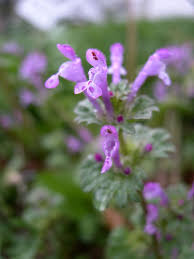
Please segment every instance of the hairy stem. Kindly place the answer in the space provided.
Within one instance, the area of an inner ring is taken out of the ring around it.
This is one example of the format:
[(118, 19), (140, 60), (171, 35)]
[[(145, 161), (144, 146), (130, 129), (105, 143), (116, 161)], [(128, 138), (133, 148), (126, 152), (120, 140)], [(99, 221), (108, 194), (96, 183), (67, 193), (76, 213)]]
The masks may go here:
[(119, 131), (119, 139), (121, 152), (122, 154), (127, 155), (128, 153), (128, 151), (126, 143), (124, 139), (123, 132), (123, 131), (121, 128)]

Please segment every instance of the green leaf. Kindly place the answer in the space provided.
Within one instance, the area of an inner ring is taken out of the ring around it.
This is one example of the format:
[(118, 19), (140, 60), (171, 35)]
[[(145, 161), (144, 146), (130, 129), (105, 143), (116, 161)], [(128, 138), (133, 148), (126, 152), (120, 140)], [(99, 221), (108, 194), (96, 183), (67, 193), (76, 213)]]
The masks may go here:
[(90, 124), (92, 123), (99, 124), (99, 120), (97, 118), (95, 110), (91, 103), (90, 104), (89, 100), (85, 99), (85, 100), (79, 102), (75, 108), (74, 112), (75, 112), (77, 116), (75, 120), (79, 123), (86, 122), (84, 123)]
[(168, 157), (168, 153), (170, 152), (174, 152), (175, 149), (173, 144), (170, 141), (170, 134), (165, 129), (155, 128), (157, 129), (152, 129), (146, 126), (143, 126), (139, 124), (136, 124), (135, 127), (136, 134), (135, 134), (134, 138), (136, 142), (137, 142), (139, 146), (144, 146), (149, 143), (152, 144), (153, 148), (153, 150), (148, 154), (152, 157), (157, 158), (163, 158)]
[(65, 202), (63, 205), (65, 210), (71, 216), (75, 218), (79, 217), (79, 219), (92, 210), (92, 206), (91, 197), (90, 197), (85, 193), (81, 190), (80, 186), (73, 181), (72, 176), (73, 175), (70, 175), (66, 172), (45, 172), (41, 174), (40, 174), (38, 178), (38, 182), (41, 186), (45, 186), (47, 188), (51, 191), (56, 193), (62, 196)]
[(119, 126), (118, 124), (118, 128), (123, 130), (124, 133), (128, 135), (129, 134), (130, 135), (134, 135), (135, 133), (135, 128), (133, 123), (126, 121), (125, 122), (120, 124)]
[(140, 95), (142, 96), (137, 97), (132, 105), (132, 106), (129, 111), (129, 118), (132, 119), (150, 119), (152, 116), (152, 112), (155, 111), (159, 111), (159, 109), (155, 104), (154, 100), (149, 97), (145, 95)]
[[(106, 251), (106, 258), (109, 259), (117, 259), (142, 258), (148, 258), (146, 255), (147, 238), (145, 233), (141, 230), (136, 228), (135, 230), (130, 230), (130, 232), (127, 228), (121, 227), (120, 227), (113, 230), (109, 237), (107, 246)], [(150, 256), (149, 254), (149, 258), (152, 258)]]
[(106, 209), (112, 202), (119, 206), (125, 206), (129, 200), (133, 201), (137, 201), (139, 199), (138, 192), (141, 188), (143, 179), (143, 174), (141, 170), (137, 168), (132, 169), (132, 173), (127, 176), (121, 172), (117, 172), (112, 169), (107, 172), (103, 174), (100, 173), (102, 165), (101, 163), (97, 163), (92, 156), (88, 156), (88, 158), (82, 163), (79, 174), (79, 180), (84, 191), (88, 192), (92, 191), (94, 198), (94, 204), (96, 208), (102, 211)]
[(10, 258), (19, 259), (31, 259), (36, 258), (36, 255), (40, 246), (41, 241), (40, 238), (36, 237), (31, 237), (27, 235), (24, 232), (23, 236), (18, 236), (18, 235), (14, 237), (14, 244), (12, 248), (9, 251)]
[(128, 95), (130, 87), (128, 81), (129, 80), (122, 80), (117, 84), (110, 84), (110, 90), (114, 92), (114, 93), (118, 100), (119, 99), (124, 99), (122, 98), (126, 99), (127, 94)]

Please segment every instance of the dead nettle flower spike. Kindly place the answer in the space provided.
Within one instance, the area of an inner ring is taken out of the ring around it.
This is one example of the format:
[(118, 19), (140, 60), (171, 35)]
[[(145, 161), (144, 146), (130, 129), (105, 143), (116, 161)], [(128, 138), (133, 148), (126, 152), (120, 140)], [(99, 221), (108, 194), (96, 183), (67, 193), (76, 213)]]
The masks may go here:
[(112, 160), (113, 160), (116, 167), (121, 168), (122, 168), (121, 161), (120, 163), (120, 158), (119, 149), (120, 145), (117, 131), (115, 127), (111, 125), (106, 125), (101, 128), (101, 135), (103, 138), (103, 148), (105, 156), (105, 161), (101, 171), (101, 173), (104, 173), (110, 169), (112, 165)]
[(158, 209), (156, 205), (152, 204), (148, 204), (147, 207), (146, 223), (144, 231), (148, 234), (151, 235), (158, 234), (158, 230), (154, 223), (156, 222), (154, 221), (157, 221), (159, 213), (158, 214)]
[[(70, 45), (64, 44), (57, 44), (58, 49), (64, 56), (70, 60), (63, 63), (59, 68), (58, 72), (47, 79), (45, 83), (45, 87), (48, 88), (56, 88), (59, 84), (59, 76), (63, 77), (63, 78), (76, 83), (82, 82), (86, 81), (86, 78), (84, 70), (82, 66), (82, 63), (80, 58), (76, 55), (75, 51)], [(101, 114), (102, 110), (98, 102), (91, 97), (85, 90), (84, 93), (89, 100), (93, 105), (96, 110)]]
[(171, 83), (170, 77), (168, 75), (166, 71), (166, 67), (168, 62), (171, 57), (172, 54), (170, 50), (166, 49), (158, 49), (154, 54), (150, 56), (148, 60), (142, 69), (139, 73), (132, 85), (130, 93), (128, 97), (128, 100), (129, 102), (133, 100), (136, 95), (138, 91), (149, 76), (157, 76), (162, 80), (165, 85), (169, 86)]
[(123, 57), (124, 49), (122, 45), (123, 44), (117, 43), (113, 43), (115, 44), (111, 45), (110, 50), (111, 55), (110, 58), (111, 62), (111, 66), (108, 69), (108, 73), (111, 74), (112, 74), (112, 83), (114, 84), (118, 84), (121, 80), (121, 75), (126, 75), (127, 73), (124, 67), (122, 66), (123, 62)]
[(160, 205), (165, 206), (166, 206), (170, 203), (169, 202), (168, 198), (166, 194), (162, 188), (159, 183), (153, 182), (149, 182), (144, 185), (143, 194), (144, 198), (148, 201), (149, 201), (160, 198)]
[(96, 49), (88, 49), (86, 53), (86, 58), (88, 62), (91, 66), (93, 66), (92, 70), (90, 70), (90, 72), (92, 75), (93, 80), (95, 84), (98, 88), (97, 88), (98, 93), (100, 93), (99, 89), (101, 89), (101, 94), (108, 116), (108, 117), (112, 118), (113, 116), (113, 108), (110, 99), (110, 95), (108, 89), (107, 76), (108, 70), (105, 56), (104, 55), (102, 52)]

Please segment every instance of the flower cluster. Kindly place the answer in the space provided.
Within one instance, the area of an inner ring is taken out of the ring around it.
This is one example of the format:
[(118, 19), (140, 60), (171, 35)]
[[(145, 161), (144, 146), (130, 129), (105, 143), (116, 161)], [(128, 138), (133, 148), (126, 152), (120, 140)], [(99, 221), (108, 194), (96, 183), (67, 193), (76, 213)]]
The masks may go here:
[[(165, 129), (153, 129), (140, 123), (139, 120), (147, 120), (151, 118), (153, 111), (159, 111), (154, 102), (150, 97), (143, 95), (137, 96), (141, 87), (149, 77), (157, 76), (158, 80), (155, 94), (160, 96), (161, 100), (165, 98), (165, 94), (166, 86), (171, 86), (171, 79), (167, 72), (167, 66), (176, 67), (179, 59), (187, 60), (189, 51), (185, 54), (183, 49), (171, 47), (156, 50), (149, 58), (138, 74), (134, 81), (130, 84), (121, 78), (127, 73), (123, 65), (124, 55), (124, 49), (121, 43), (114, 43), (110, 48), (110, 66), (105, 56), (100, 50), (91, 48), (86, 51), (86, 59), (90, 66), (87, 77), (82, 66), (81, 58), (77, 56), (75, 51), (70, 45), (64, 44), (57, 44), (58, 49), (68, 60), (61, 65), (56, 73), (51, 76), (45, 83), (45, 87), (49, 89), (56, 88), (60, 82), (60, 77), (71, 81), (75, 83), (74, 90), (75, 95), (83, 93), (86, 99), (78, 103), (75, 110), (77, 122), (95, 123), (100, 126), (100, 136), (96, 139), (100, 147), (95, 155), (86, 157), (79, 169), (80, 184), (87, 193), (92, 190), (96, 208), (102, 211), (107, 208), (110, 204), (122, 207), (129, 205), (129, 201), (134, 202), (139, 201), (144, 217), (144, 232), (151, 236), (156, 250), (159, 245), (165, 239), (170, 240), (174, 234), (173, 229), (168, 232), (168, 224), (164, 215), (168, 212), (173, 219), (177, 222), (183, 219), (183, 214), (179, 212), (185, 205), (185, 197), (181, 196), (174, 209), (169, 191), (165, 192), (159, 183), (155, 182), (149, 182), (145, 183), (144, 162), (149, 158), (154, 159), (167, 157), (168, 153), (175, 151), (170, 141), (170, 135)], [(65, 139), (69, 151), (72, 153), (81, 152), (84, 143), (88, 143), (91, 139), (82, 127), (82, 131), (77, 132), (79, 137), (71, 135)], [(187, 195), (188, 200), (193, 199), (194, 195), (194, 183)], [(112, 83), (108, 84), (108, 74), (112, 75)], [(161, 253), (160, 249), (156, 253), (159, 259)], [(164, 221), (164, 227), (159, 224)], [(134, 220), (131, 216), (132, 225)]]
[[(103, 125), (101, 129), (101, 135), (103, 138), (103, 149), (105, 156), (105, 161), (101, 171), (103, 173), (109, 170), (112, 166), (113, 162), (116, 167), (126, 174), (130, 174), (131, 170), (128, 164), (124, 165), (120, 158), (120, 149), (119, 151), (120, 144), (118, 128), (115, 124), (124, 124), (124, 118), (122, 114), (116, 115), (110, 98), (115, 95), (108, 86), (108, 81), (107, 79), (108, 73), (112, 75), (112, 82), (114, 86), (121, 82), (121, 76), (126, 75), (126, 71), (123, 65), (123, 57), (124, 49), (121, 43), (115, 43), (110, 48), (110, 54), (111, 65), (108, 67), (105, 55), (97, 49), (88, 49), (86, 52), (86, 61), (92, 66), (88, 72), (88, 81), (87, 79), (82, 64), (81, 60), (76, 54), (74, 49), (70, 45), (64, 44), (57, 44), (58, 49), (69, 61), (64, 62), (59, 68), (57, 73), (53, 74), (45, 83), (45, 88), (56, 88), (59, 84), (59, 77), (75, 82), (74, 93), (79, 94), (83, 92), (92, 104), (100, 119), (105, 117), (108, 124)], [(166, 67), (169, 59), (171, 58), (171, 52), (167, 49), (159, 49), (149, 59), (133, 83), (131, 89), (129, 87), (126, 99), (127, 99), (126, 103), (134, 99), (138, 91), (148, 76), (158, 76), (166, 85), (170, 85), (171, 81), (166, 71)], [(151, 152), (153, 147), (149, 143), (145, 148), (145, 152)], [(102, 99), (104, 105), (98, 100)]]
[[(159, 183), (153, 182), (149, 182), (144, 185), (143, 194), (144, 199), (148, 202), (154, 201), (155, 199), (159, 199), (160, 201), (160, 205), (165, 206), (167, 206), (169, 202), (166, 194), (162, 188)], [(145, 232), (151, 235), (156, 234), (159, 238), (159, 232), (154, 223), (158, 218), (159, 213), (158, 210), (158, 205), (150, 203), (148, 203), (147, 206), (147, 212), (146, 221)]]

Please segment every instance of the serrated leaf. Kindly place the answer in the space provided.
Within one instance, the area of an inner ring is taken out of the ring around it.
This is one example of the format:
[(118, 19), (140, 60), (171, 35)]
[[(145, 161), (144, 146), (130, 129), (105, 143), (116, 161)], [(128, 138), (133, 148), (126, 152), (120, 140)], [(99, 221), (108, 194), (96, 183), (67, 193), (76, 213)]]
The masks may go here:
[(159, 109), (155, 104), (154, 100), (149, 97), (145, 95), (140, 95), (142, 96), (137, 97), (134, 102), (132, 106), (129, 111), (129, 118), (132, 119), (150, 119), (152, 116), (152, 112), (155, 111), (159, 111)]
[(79, 123), (80, 123), (84, 122), (88, 124), (95, 123), (95, 124), (99, 124), (99, 120), (97, 118), (95, 110), (91, 103), (90, 104), (89, 100), (85, 99), (85, 100), (79, 102), (75, 108), (74, 112), (76, 113), (77, 117), (74, 119)]
[[(102, 211), (107, 208), (110, 204), (112, 202), (119, 206), (123, 206), (127, 204), (129, 200), (137, 201), (138, 197), (138, 191), (142, 187), (143, 175), (142, 171), (137, 168), (132, 169), (132, 173), (127, 176), (122, 173), (111, 170), (104, 174), (100, 174), (102, 164), (95, 161), (91, 155), (82, 163), (79, 174), (79, 179), (81, 186), (85, 192), (93, 191), (94, 200), (94, 204), (96, 208)], [(122, 196), (122, 200), (120, 199)]]
[(135, 134), (134, 138), (139, 144), (139, 145), (144, 147), (145, 145), (149, 143), (152, 144), (153, 148), (153, 150), (148, 154), (152, 157), (157, 158), (163, 158), (168, 157), (168, 153), (170, 152), (174, 152), (175, 149), (173, 144), (170, 141), (170, 135), (167, 130), (159, 128), (154, 129), (148, 128), (150, 127), (139, 125), (141, 124), (136, 124), (135, 127), (136, 134)]
[(128, 95), (129, 89), (130, 88), (129, 85), (128, 80), (122, 80), (117, 84), (113, 84), (113, 82), (110, 86), (110, 90), (114, 92), (117, 98), (121, 98), (122, 99), (123, 97)]
[(134, 135), (135, 133), (135, 128), (133, 123), (127, 121), (123, 123), (122, 122), (119, 126), (118, 124), (118, 128), (122, 129), (125, 134)]
[[(120, 227), (113, 230), (109, 237), (106, 249), (106, 258), (109, 259), (115, 259), (119, 258), (119, 259), (140, 258), (147, 258), (146, 255), (146, 238), (147, 238), (145, 233), (140, 229), (130, 230), (130, 231), (125, 227)], [(150, 254), (148, 258), (152, 258), (150, 256)]]

